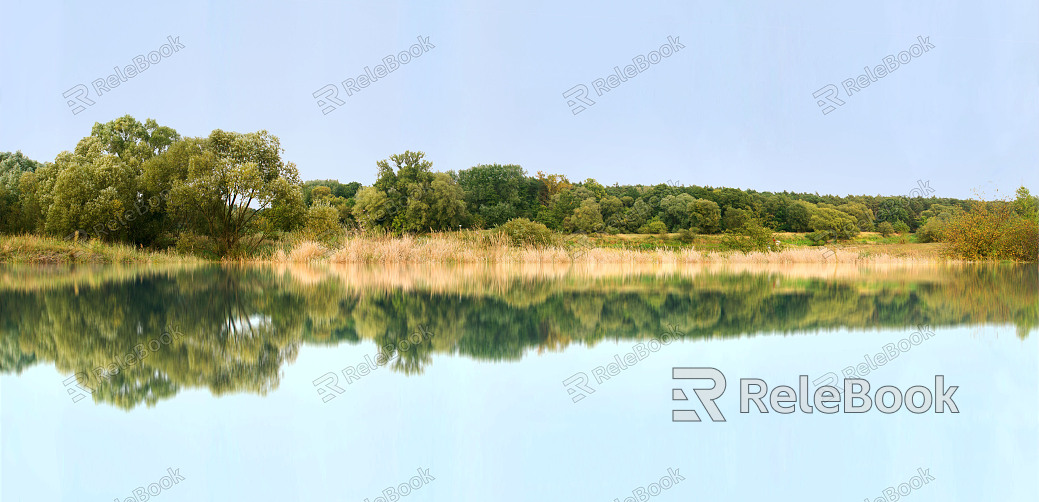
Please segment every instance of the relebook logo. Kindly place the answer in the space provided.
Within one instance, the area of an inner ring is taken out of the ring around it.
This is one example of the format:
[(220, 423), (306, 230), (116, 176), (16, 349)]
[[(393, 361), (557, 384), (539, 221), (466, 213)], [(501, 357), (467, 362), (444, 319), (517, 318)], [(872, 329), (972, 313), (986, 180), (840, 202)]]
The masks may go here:
[[(680, 42), (679, 36), (668, 36), (667, 41), (656, 50), (652, 51), (645, 55), (637, 55), (631, 59), (632, 63), (623, 67), (615, 66), (612, 74), (593, 80), (592, 86), (597, 96), (601, 96), (630, 79), (635, 77), (656, 64), (685, 48), (685, 45)], [(590, 98), (588, 87), (583, 84), (577, 84), (562, 94), (574, 116), (596, 103), (596, 101)]]
[[(877, 389), (873, 396), (869, 396), (870, 384), (865, 379), (851, 378), (844, 380), (843, 400), (837, 387), (827, 385), (816, 388), (810, 405), (808, 375), (799, 375), (799, 392), (790, 386), (776, 386), (769, 393), (767, 384), (761, 378), (740, 378), (740, 413), (750, 413), (750, 405), (752, 401), (760, 413), (768, 413), (770, 409), (780, 414), (789, 414), (799, 411), (811, 415), (815, 409), (824, 414), (833, 414), (839, 412), (843, 403), (843, 413), (867, 413), (875, 406), (881, 413), (890, 414), (899, 411), (904, 405), (910, 412), (918, 414), (925, 413), (933, 407), (935, 413), (944, 413), (947, 406), (950, 413), (960, 413), (952, 397), (959, 386), (945, 387), (944, 375), (936, 375), (933, 394), (930, 388), (918, 385), (910, 387), (904, 391), (894, 386), (883, 386)], [(673, 380), (708, 380), (713, 382), (713, 386), (705, 389), (695, 389), (694, 392), (713, 422), (726, 421), (715, 400), (721, 397), (726, 388), (726, 380), (722, 372), (715, 368), (699, 367), (673, 367)], [(698, 412), (690, 409), (676, 410), (671, 418), (676, 422), (701, 422)], [(672, 401), (687, 401), (688, 397), (682, 388), (673, 388)], [(764, 401), (768, 393), (768, 406)]]

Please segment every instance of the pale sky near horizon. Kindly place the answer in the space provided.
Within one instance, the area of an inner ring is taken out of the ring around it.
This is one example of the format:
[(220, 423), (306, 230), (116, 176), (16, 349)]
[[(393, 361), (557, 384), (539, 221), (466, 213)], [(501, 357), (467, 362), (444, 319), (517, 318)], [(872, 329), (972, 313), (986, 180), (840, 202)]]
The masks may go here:
[[(88, 134), (92, 125), (129, 114), (141, 120), (153, 118), (187, 136), (206, 136), (215, 128), (244, 132), (266, 129), (281, 138), (285, 159), (297, 163), (302, 178), (374, 182), (377, 160), (408, 149), (425, 151), (437, 171), (458, 170), (482, 163), (518, 163), (528, 172), (560, 173), (575, 181), (593, 178), (606, 185), (667, 182), (773, 191), (906, 195), (925, 180), (936, 196), (1009, 195), (1022, 183), (1039, 193), (1039, 2), (1017, 0), (997, 7), (966, 2), (875, 2), (854, 5), (816, 1), (785, 5), (757, 2), (457, 2), (447, 8), (408, 2), (259, 2), (240, 7), (214, 2), (100, 4), (44, 1), (20, 3), (1, 1), (0, 60), (6, 76), (0, 80), (0, 151), (18, 151), (47, 162)], [(431, 44), (420, 56), (348, 97), (341, 82), (416, 44), (421, 35)], [(670, 36), (685, 47), (599, 96), (592, 83), (667, 43)], [(92, 84), (166, 44), (169, 35), (185, 46), (98, 97)], [(916, 44), (920, 36), (934, 46), (889, 73), (849, 96), (842, 84)], [(594, 103), (575, 115), (562, 94), (581, 83), (587, 86)], [(344, 104), (324, 115), (313, 93), (334, 83)], [(74, 115), (62, 94), (82, 83), (93, 103)], [(831, 83), (843, 103), (825, 115), (812, 94)]]

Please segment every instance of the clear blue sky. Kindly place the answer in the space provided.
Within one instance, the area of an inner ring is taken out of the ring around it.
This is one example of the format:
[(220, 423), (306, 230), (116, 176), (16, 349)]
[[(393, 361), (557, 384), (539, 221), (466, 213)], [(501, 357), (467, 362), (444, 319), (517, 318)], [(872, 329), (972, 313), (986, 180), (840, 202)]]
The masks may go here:
[[(141, 3), (3, 2), (0, 11), (5, 26), (0, 32), (0, 151), (19, 150), (38, 160), (50, 160), (88, 134), (92, 124), (127, 114), (172, 126), (185, 136), (204, 136), (216, 128), (244, 132), (266, 129), (281, 138), (286, 158), (296, 163), (303, 179), (375, 180), (375, 161), (407, 149), (425, 151), (437, 170), (463, 169), (479, 163), (516, 163), (528, 170), (565, 174), (572, 180), (653, 184), (673, 179), (685, 184), (844, 194), (907, 194), (925, 179), (938, 196), (967, 197), (976, 189), (1007, 194), (1023, 183), (1039, 191), (1039, 2), (1025, 0), (1000, 3), (884, 1), (853, 5), (823, 1), (780, 5), (769, 2), (527, 2), (456, 2), (448, 8), (419, 2)], [(385, 57), (408, 49), (422, 35), (436, 47), (349, 97), (339, 88), (344, 105), (325, 116), (312, 94), (324, 85), (356, 77)], [(74, 115), (61, 94), (79, 84), (88, 86), (165, 44), (171, 34), (185, 47), (99, 97), (88, 94), (95, 104)], [(824, 115), (812, 94), (829, 83), (839, 86), (915, 43), (922, 35), (935, 47), (848, 97), (842, 87), (837, 95), (845, 104)], [(665, 43), (670, 35), (686, 47), (598, 97), (591, 83)], [(595, 104), (574, 116), (562, 94), (578, 84), (587, 84)]]

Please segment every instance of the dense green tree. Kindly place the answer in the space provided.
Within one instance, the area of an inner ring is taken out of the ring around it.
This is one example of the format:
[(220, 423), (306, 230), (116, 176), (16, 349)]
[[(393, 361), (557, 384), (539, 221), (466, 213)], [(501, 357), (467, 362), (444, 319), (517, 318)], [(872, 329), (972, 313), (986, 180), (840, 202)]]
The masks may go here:
[(18, 151), (13, 153), (7, 152), (0, 152), (0, 232), (21, 232), (34, 230), (33, 219), (25, 214), (23, 203), (24, 199), (21, 188), (22, 175), (26, 173), (33, 173), (44, 165), (25, 156)]
[(356, 195), (356, 201), (352, 209), (353, 216), (362, 230), (372, 230), (378, 228), (386, 228), (389, 226), (384, 224), (390, 214), (396, 212), (392, 202), (385, 192), (373, 186), (361, 188)]
[(124, 161), (139, 167), (140, 163), (167, 150), (170, 146), (181, 139), (179, 134), (172, 128), (158, 125), (154, 119), (147, 119), (143, 125), (129, 114), (106, 123), (95, 123), (91, 132), (91, 136), (97, 138), (104, 153), (115, 155)]
[(791, 232), (806, 232), (812, 230), (811, 218), (816, 208), (815, 204), (802, 200), (791, 200), (787, 208), (787, 226)]
[(486, 226), (497, 226), (514, 217), (524, 204), (520, 194), (524, 188), (525, 173), (519, 165), (489, 164), (491, 165), (479, 165), (458, 172), (458, 184), (463, 191), (468, 211), (480, 217), (480, 223)]
[(430, 218), (425, 223), (430, 231), (456, 230), (466, 223), (470, 217), (466, 207), (464, 191), (452, 177), (445, 173), (436, 173), (431, 184), (431, 201), (429, 206), (431, 210)]
[(689, 206), (690, 214), (690, 229), (699, 233), (715, 233), (720, 230), (721, 212), (718, 204), (712, 201), (704, 199), (694, 199)]
[(849, 202), (834, 207), (838, 210), (850, 215), (856, 219), (856, 224), (861, 231), (872, 231), (874, 227), (874, 217), (872, 212), (865, 204), (858, 202)]
[(575, 229), (580, 232), (587, 233), (599, 232), (603, 229), (604, 225), (603, 219), (599, 205), (594, 198), (590, 197), (581, 202), (581, 204), (574, 212), (571, 221)]
[(855, 218), (847, 214), (832, 208), (816, 208), (812, 213), (810, 224), (813, 231), (823, 233), (835, 239), (842, 240), (851, 238), (858, 234), (859, 230), (856, 224)]
[(877, 211), (875, 213), (876, 216), (875, 221), (880, 222), (885, 221), (889, 222), (893, 225), (900, 221), (909, 225), (913, 219), (910, 215), (905, 198), (900, 197), (896, 198), (886, 198), (882, 200)]
[(722, 226), (727, 230), (733, 230), (742, 229), (745, 225), (753, 220), (753, 213), (748, 210), (735, 207), (728, 207), (725, 212), (722, 218)]
[(352, 182), (344, 184), (336, 180), (310, 180), (303, 183), (303, 190), (305, 203), (309, 206), (313, 203), (312, 191), (320, 187), (324, 187), (328, 189), (332, 197), (339, 197), (345, 200), (354, 197), (362, 185), (358, 182)]
[(643, 199), (639, 198), (629, 207), (625, 211), (620, 221), (621, 225), (617, 227), (625, 232), (632, 233), (637, 232), (649, 220), (652, 215), (652, 209)]
[(662, 198), (660, 202), (661, 214), (661, 220), (673, 231), (690, 228), (690, 210), (693, 203), (694, 199), (691, 195), (684, 193), (676, 195), (669, 195)]
[(265, 131), (246, 134), (216, 130), (206, 140), (197, 143), (199, 148), (188, 157), (186, 166), (178, 165), (179, 171), (171, 182), (169, 209), (176, 218), (193, 226), (198, 233), (209, 236), (218, 243), (220, 255), (235, 254), (255, 248), (261, 240), (264, 232), (273, 229), (289, 230), (303, 223), (304, 207), (301, 185), (294, 163), (282, 161), (279, 139)]
[(1032, 196), (1027, 188), (1023, 186), (1016, 190), (1016, 198), (1014, 202), (1014, 209), (1017, 214), (1026, 219), (1033, 220), (1039, 219), (1039, 196)]

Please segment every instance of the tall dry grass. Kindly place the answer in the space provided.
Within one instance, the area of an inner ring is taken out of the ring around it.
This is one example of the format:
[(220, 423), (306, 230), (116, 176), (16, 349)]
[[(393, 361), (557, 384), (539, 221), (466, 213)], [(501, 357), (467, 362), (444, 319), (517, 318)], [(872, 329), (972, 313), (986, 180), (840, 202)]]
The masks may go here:
[(188, 264), (203, 261), (196, 257), (180, 255), (170, 251), (154, 251), (119, 243), (109, 243), (94, 239), (82, 238), (74, 241), (45, 236), (29, 235), (0, 235), (0, 263), (27, 264), (163, 264), (177, 263)]
[(842, 250), (827, 251), (821, 248), (791, 248), (776, 252), (703, 252), (691, 248), (676, 250), (641, 250), (562, 245), (535, 247), (520, 247), (508, 245), (508, 240), (499, 234), (464, 233), (436, 233), (425, 236), (354, 235), (346, 239), (338, 248), (330, 249), (311, 241), (300, 242), (287, 252), (277, 251), (271, 261), (298, 263), (325, 262), (337, 264), (491, 263), (618, 264), (642, 264), (675, 265), (718, 263), (737, 264), (849, 264), (856, 265), (934, 263), (935, 259), (928, 257), (907, 257)]

